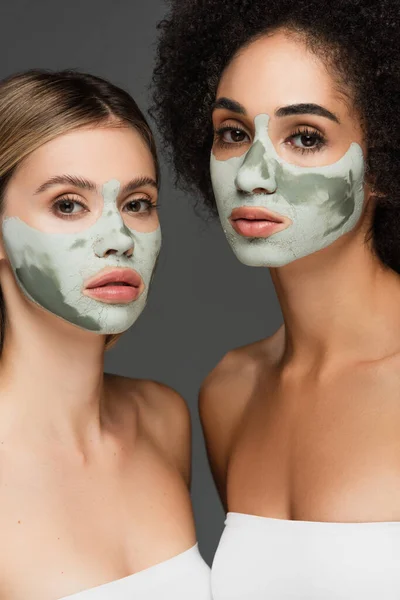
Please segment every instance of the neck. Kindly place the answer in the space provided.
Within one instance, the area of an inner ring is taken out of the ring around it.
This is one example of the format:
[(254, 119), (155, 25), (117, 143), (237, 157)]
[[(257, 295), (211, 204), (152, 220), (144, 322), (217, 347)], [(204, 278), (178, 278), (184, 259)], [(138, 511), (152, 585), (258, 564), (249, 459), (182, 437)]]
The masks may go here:
[(348, 240), (341, 238), (334, 245), (279, 269), (270, 270), (281, 306), (285, 327), (285, 359), (303, 362), (319, 362), (334, 356), (343, 360), (356, 356), (371, 360), (392, 354), (399, 349), (398, 341), (400, 332), (400, 277), (390, 269), (384, 268), (367, 244), (356, 238)]
[(78, 447), (84, 445), (86, 440), (100, 434), (101, 410), (104, 403), (103, 373), (104, 351), (104, 336), (97, 335), (74, 326), (30, 303), (18, 291), (8, 295), (6, 335), (0, 362), (0, 420), (2, 433), (7, 429), (20, 432), (23, 436), (40, 440), (62, 440), (64, 444), (70, 442)]

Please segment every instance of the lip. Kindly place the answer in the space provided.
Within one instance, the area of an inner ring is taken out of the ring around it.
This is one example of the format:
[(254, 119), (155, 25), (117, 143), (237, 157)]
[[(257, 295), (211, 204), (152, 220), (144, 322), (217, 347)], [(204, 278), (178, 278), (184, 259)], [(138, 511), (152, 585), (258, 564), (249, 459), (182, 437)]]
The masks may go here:
[(122, 268), (108, 268), (86, 282), (82, 293), (99, 301), (110, 304), (127, 304), (137, 299), (143, 290), (144, 285), (141, 277), (137, 272), (132, 269)]
[(293, 222), (288, 218), (264, 208), (265, 207), (254, 207), (242, 206), (233, 210), (229, 218), (229, 220), (234, 230), (240, 235), (244, 237), (261, 238), (266, 238), (289, 227)]

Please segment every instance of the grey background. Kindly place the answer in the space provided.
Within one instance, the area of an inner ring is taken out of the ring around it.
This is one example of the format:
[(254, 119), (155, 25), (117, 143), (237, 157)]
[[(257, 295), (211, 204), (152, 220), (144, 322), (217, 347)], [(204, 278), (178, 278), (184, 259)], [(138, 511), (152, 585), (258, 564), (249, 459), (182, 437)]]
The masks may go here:
[[(197, 411), (197, 393), (202, 380), (228, 350), (269, 335), (281, 323), (280, 311), (267, 270), (242, 266), (233, 255), (217, 223), (207, 224), (193, 213), (193, 200), (174, 188), (170, 167), (163, 163), (160, 214), (163, 231), (163, 248), (148, 306), (139, 320), (107, 355), (105, 370), (122, 375), (155, 379), (172, 386), (183, 395), (191, 409), (193, 425), (193, 475), (192, 494), (200, 548), (205, 558), (210, 564), (223, 527), (224, 515), (208, 467)], [(27, 68), (74, 68), (107, 78), (129, 91), (145, 112), (148, 104), (147, 87), (150, 81), (157, 33), (156, 24), (164, 15), (166, 7), (162, 0), (66, 0), (2, 0), (0, 11), (1, 32), (0, 41), (0, 78)]]

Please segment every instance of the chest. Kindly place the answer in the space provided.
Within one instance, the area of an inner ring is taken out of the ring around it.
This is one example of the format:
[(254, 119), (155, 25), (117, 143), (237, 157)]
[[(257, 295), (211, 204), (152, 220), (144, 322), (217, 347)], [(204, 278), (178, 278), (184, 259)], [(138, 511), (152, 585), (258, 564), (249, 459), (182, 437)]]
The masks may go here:
[[(0, 551), (1, 571), (7, 575), (0, 578), (0, 591), (7, 590), (6, 597), (15, 600), (26, 598), (53, 599), (124, 577), (147, 568), (186, 548), (191, 538), (190, 508), (187, 490), (178, 474), (150, 444), (143, 443), (136, 449), (134, 459), (120, 462), (111, 460), (105, 465), (73, 467), (52, 462), (43, 466), (21, 456), (2, 463), (0, 486), (0, 528), (2, 532), (2, 547)], [(177, 544), (177, 549), (170, 544)]]
[(400, 519), (400, 382), (398, 376), (384, 376), (375, 370), (360, 369), (318, 381), (313, 379), (285, 382), (278, 379), (262, 383), (256, 388), (231, 453), (227, 476), (229, 510), (276, 517), (308, 520), (359, 521)]

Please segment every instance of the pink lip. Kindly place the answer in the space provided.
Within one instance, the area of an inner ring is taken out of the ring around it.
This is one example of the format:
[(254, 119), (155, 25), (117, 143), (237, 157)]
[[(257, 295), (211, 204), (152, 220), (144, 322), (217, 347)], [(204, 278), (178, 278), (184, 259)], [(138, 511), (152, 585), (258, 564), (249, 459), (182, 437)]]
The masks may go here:
[(261, 207), (253, 207), (243, 206), (233, 210), (229, 219), (234, 230), (240, 235), (244, 237), (254, 237), (265, 238), (286, 228), (291, 225), (292, 221), (288, 218)]
[(137, 299), (143, 290), (143, 283), (142, 279), (138, 273), (132, 269), (121, 268), (105, 270), (99, 275), (87, 281), (84, 288), (83, 293), (102, 302), (111, 304), (118, 303), (126, 304)]

